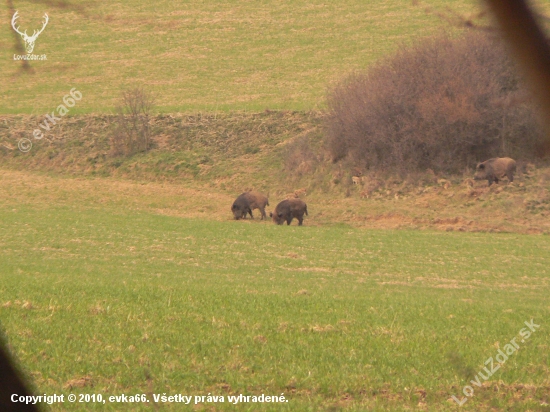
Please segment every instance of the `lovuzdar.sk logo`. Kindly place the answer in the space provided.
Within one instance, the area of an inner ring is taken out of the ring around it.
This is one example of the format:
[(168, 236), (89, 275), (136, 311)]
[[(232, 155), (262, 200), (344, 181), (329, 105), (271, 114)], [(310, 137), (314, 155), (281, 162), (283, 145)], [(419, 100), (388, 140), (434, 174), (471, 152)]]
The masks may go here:
[(14, 55), (14, 60), (46, 60), (46, 54), (38, 55), (32, 54), (35, 46), (35, 43), (39, 35), (43, 32), (49, 21), (49, 17), (47, 13), (44, 14), (42, 27), (38, 30), (34, 30), (32, 35), (28, 35), (26, 29), (23, 33), (15, 21), (19, 18), (18, 11), (16, 11), (13, 16), (11, 22), (12, 27), (22, 38), (25, 43), (25, 49), (27, 53), (26, 55)]

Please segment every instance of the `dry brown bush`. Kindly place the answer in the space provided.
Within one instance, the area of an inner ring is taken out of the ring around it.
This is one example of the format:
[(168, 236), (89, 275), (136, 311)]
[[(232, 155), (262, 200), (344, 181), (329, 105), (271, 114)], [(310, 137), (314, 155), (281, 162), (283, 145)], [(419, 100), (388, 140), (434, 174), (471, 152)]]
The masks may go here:
[(533, 158), (543, 142), (544, 135), (529, 96), (502, 44), (485, 33), (472, 32), (459, 39), (442, 36), (407, 49), (403, 48), (393, 57), (377, 65), (367, 72), (354, 73), (341, 82), (328, 93), (329, 115), (327, 119), (327, 145), (335, 162), (344, 159), (351, 164), (373, 170), (382, 170), (405, 174), (430, 168), (437, 172), (456, 173), (475, 166), (476, 162), (497, 156), (507, 156), (517, 158)]
[(118, 114), (116, 120), (117, 123), (111, 138), (111, 150), (113, 155), (121, 155), (130, 156), (136, 153), (147, 151), (150, 147), (150, 131), (149, 120), (154, 101), (152, 95), (141, 88), (137, 88), (128, 90), (122, 92), (120, 105), (117, 109)]

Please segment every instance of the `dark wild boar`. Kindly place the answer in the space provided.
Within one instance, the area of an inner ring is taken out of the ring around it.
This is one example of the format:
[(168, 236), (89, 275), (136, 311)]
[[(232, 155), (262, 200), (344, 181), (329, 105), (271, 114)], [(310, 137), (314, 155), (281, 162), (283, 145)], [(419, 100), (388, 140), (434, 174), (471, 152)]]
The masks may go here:
[(254, 191), (247, 191), (249, 192), (242, 193), (234, 202), (231, 209), (235, 219), (238, 220), (242, 218), (246, 218), (247, 212), (253, 220), (252, 210), (259, 209), (261, 213), (261, 219), (266, 218), (265, 207), (267, 205), (269, 205), (268, 198), (262, 194), (258, 192)]
[(474, 176), (474, 180), (487, 180), (490, 187), (494, 180), (494, 182), (498, 183), (500, 179), (506, 175), (509, 181), (513, 183), (513, 177), (516, 170), (516, 162), (510, 158), (493, 158), (478, 164), (476, 168), (476, 172)]
[(289, 226), (293, 218), (297, 218), (299, 222), (299, 225), (302, 225), (304, 213), (308, 216), (307, 206), (305, 202), (298, 198), (292, 198), (281, 201), (276, 207), (274, 212), (269, 214), (275, 224), (282, 225), (286, 221)]

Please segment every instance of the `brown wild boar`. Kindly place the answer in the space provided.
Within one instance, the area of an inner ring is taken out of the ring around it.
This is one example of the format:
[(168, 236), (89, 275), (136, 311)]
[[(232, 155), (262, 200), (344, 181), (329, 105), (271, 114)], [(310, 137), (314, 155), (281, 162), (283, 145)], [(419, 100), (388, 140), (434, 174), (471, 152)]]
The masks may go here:
[(261, 213), (261, 219), (266, 219), (265, 206), (269, 205), (268, 198), (262, 194), (258, 192), (254, 191), (248, 191), (243, 193), (236, 199), (231, 208), (235, 219), (238, 220), (241, 218), (246, 218), (247, 212), (253, 220), (252, 210), (259, 209)]
[(274, 212), (269, 214), (275, 224), (282, 225), (286, 221), (289, 226), (293, 218), (297, 218), (300, 226), (302, 225), (304, 213), (308, 216), (307, 206), (305, 202), (298, 198), (291, 198), (282, 201), (277, 205)]
[(493, 158), (478, 164), (476, 168), (476, 172), (474, 176), (474, 180), (482, 180), (487, 179), (489, 186), (494, 182), (498, 183), (501, 178), (506, 175), (509, 181), (513, 183), (513, 176), (516, 170), (516, 162), (510, 158)]

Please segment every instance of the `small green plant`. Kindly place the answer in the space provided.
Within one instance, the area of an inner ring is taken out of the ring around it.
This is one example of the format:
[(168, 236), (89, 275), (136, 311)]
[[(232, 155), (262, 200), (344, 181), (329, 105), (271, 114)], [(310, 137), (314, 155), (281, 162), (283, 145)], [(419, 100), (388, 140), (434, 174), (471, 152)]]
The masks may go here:
[(260, 150), (260, 148), (256, 146), (247, 146), (245, 149), (245, 154), (257, 154)]

